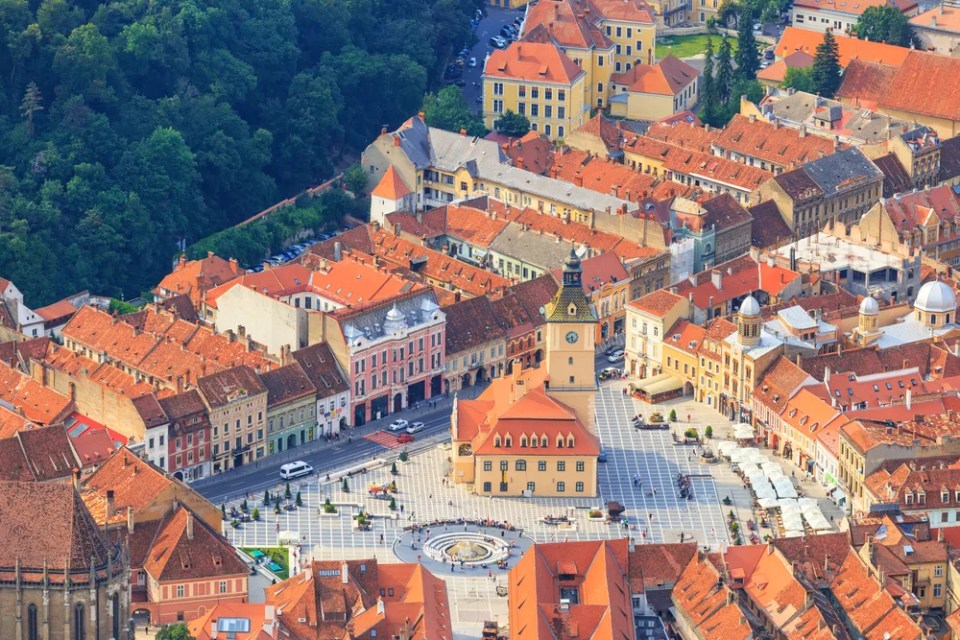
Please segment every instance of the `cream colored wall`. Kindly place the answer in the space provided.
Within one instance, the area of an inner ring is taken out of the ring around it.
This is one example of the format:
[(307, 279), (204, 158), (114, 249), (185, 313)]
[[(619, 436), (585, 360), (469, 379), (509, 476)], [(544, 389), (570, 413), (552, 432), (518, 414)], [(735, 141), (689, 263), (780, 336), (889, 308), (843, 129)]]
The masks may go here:
[(406, 185), (417, 194), (417, 204), (421, 207), (422, 181), (422, 175), (409, 160), (401, 147), (395, 145), (393, 135), (385, 134), (380, 136), (369, 145), (363, 152), (361, 158), (361, 164), (368, 176), (368, 183), (371, 187), (379, 183), (387, 168), (392, 165), (398, 172)]
[[(596, 458), (585, 456), (539, 456), (536, 449), (529, 449), (529, 455), (502, 455), (476, 456), (474, 491), (479, 495), (506, 496), (520, 496), (526, 490), (528, 482), (535, 482), (534, 497), (592, 497), (597, 495), (597, 466)], [(526, 460), (526, 471), (516, 471), (516, 460)], [(503, 478), (508, 484), (508, 492), (499, 492), (500, 483)], [(557, 471), (557, 462), (563, 461), (567, 467), (564, 472)], [(564, 492), (558, 492), (556, 483), (561, 481), (566, 483)], [(484, 461), (491, 461), (492, 471), (483, 471)], [(584, 462), (584, 472), (576, 472), (576, 462)], [(576, 482), (584, 482), (584, 492), (576, 492)], [(541, 460), (547, 462), (545, 471), (538, 471), (538, 464)], [(500, 471), (500, 461), (508, 462), (508, 470), (504, 472)], [(492, 488), (489, 492), (484, 490), (484, 482), (489, 482)]]
[[(519, 103), (523, 102), (525, 106), (524, 114), (537, 129), (552, 139), (558, 139), (561, 126), (565, 135), (584, 123), (584, 87), (586, 75), (583, 75), (568, 85), (535, 81), (483, 76), (483, 115), (486, 126), (492, 129), (496, 120), (508, 110), (519, 114)], [(494, 103), (497, 99), (503, 103), (503, 112), (494, 112)], [(503, 84), (503, 92), (499, 96), (494, 93), (495, 85)], [(552, 113), (550, 118), (545, 117), (545, 107), (548, 105), (552, 107)], [(565, 111), (563, 119), (557, 117), (559, 107), (563, 107)], [(538, 116), (531, 115), (533, 104), (537, 104)], [(548, 88), (553, 97), (548, 101), (545, 96)], [(519, 96), (520, 86), (524, 86), (525, 96)], [(564, 92), (564, 100), (559, 99), (560, 91)], [(533, 98), (533, 88), (537, 90), (537, 98)], [(550, 125), (550, 130), (548, 134), (546, 125)]]
[(673, 96), (656, 95), (647, 93), (631, 92), (627, 92), (627, 117), (631, 119), (642, 120), (659, 120), (670, 116), (674, 114), (673, 103)]
[[(585, 95), (589, 96), (585, 105), (590, 109), (607, 105), (610, 88), (610, 76), (615, 73), (614, 60), (614, 50), (612, 46), (609, 50), (593, 50), (591, 57), (592, 70), (590, 76), (591, 84), (586, 88)], [(598, 85), (602, 85), (602, 89), (598, 89)]]
[[(652, 53), (655, 48), (656, 40), (656, 25), (609, 19), (604, 18), (601, 22), (601, 28), (610, 40), (614, 42), (614, 68), (616, 73), (616, 62), (621, 64), (620, 73), (628, 70), (628, 63), (631, 67), (635, 64), (651, 64), (656, 62)], [(616, 54), (616, 45), (621, 45), (620, 54)], [(617, 36), (617, 27), (619, 27), (621, 35)], [(639, 41), (641, 45), (640, 49), (636, 46)], [(629, 45), (630, 53), (626, 53)]]
[(257, 292), (245, 286), (236, 285), (220, 296), (217, 302), (218, 308), (216, 327), (219, 332), (238, 331), (238, 326), (243, 326), (249, 338), (265, 346), (270, 354), (278, 355), (284, 345), (288, 345), (294, 350), (307, 345), (308, 336), (306, 311)]

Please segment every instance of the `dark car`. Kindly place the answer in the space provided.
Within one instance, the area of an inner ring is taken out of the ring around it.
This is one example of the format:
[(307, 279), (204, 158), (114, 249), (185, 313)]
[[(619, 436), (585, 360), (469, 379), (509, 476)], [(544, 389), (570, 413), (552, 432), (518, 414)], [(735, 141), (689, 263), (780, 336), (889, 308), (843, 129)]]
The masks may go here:
[(601, 450), (601, 451), (598, 457), (598, 462), (602, 463), (606, 463), (607, 461), (607, 455), (605, 451), (606, 450)]
[(764, 52), (763, 56), (765, 60), (770, 60), (770, 61), (774, 60), (774, 52), (773, 48), (769, 48), (764, 51)]
[(506, 25), (501, 28), (500, 33), (504, 38), (511, 39), (514, 37), (514, 33), (512, 29), (507, 25)]

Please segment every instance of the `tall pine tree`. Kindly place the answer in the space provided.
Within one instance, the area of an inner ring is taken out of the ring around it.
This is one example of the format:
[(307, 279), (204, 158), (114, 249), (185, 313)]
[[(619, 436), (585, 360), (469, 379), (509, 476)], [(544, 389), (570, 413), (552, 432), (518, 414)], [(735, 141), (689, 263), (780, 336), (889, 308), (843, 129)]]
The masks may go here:
[(719, 104), (725, 104), (729, 99), (733, 81), (733, 72), (731, 56), (731, 46), (728, 38), (724, 37), (718, 51), (716, 63), (715, 88), (717, 99)]
[(737, 78), (748, 81), (754, 80), (759, 69), (759, 54), (749, 15), (744, 9), (744, 13), (740, 18), (738, 24), (738, 49), (735, 55), (735, 59), (737, 66)]
[(839, 88), (841, 81), (841, 70), (838, 44), (831, 31), (827, 30), (822, 41), (817, 47), (813, 65), (813, 81), (819, 95), (831, 99)]
[(705, 60), (700, 91), (701, 109), (700, 116), (703, 121), (713, 125), (718, 109), (718, 100), (716, 83), (714, 77), (714, 50), (712, 42), (712, 38), (708, 38), (705, 51)]

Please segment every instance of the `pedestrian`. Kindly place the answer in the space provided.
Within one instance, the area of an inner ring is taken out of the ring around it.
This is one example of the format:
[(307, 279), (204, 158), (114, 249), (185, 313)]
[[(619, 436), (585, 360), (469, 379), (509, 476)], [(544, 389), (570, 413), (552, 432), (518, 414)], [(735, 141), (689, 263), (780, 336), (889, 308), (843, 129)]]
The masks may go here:
[(492, 579), (490, 580), (493, 580), (493, 577), (492, 570), (488, 570), (488, 577)]
[(401, 504), (400, 509), (401, 513), (405, 512), (404, 511), (404, 505)]
[(384, 544), (384, 534), (381, 533), (380, 536), (380, 543), (383, 544)]
[(455, 568), (454, 564), (451, 563), (450, 567), (451, 573), (455, 572)]
[(501, 536), (502, 538), (505, 537), (505, 531), (503, 530), (501, 530)]

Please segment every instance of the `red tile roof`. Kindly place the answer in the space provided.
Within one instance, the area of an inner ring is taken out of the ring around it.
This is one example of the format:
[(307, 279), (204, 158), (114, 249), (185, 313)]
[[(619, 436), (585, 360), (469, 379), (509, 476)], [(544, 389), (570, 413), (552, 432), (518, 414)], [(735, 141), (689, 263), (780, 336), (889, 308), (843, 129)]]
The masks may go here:
[[(910, 53), (911, 49), (834, 34), (834, 38), (838, 43), (841, 66), (846, 67), (852, 59), (896, 65), (902, 64)], [(823, 42), (823, 33), (791, 26), (787, 26), (775, 48), (775, 55), (779, 58), (785, 57), (795, 51), (803, 51), (812, 56), (816, 53), (816, 47)]]
[(749, 117), (737, 114), (727, 125), (716, 139), (715, 144), (724, 150), (758, 158), (788, 169), (792, 169), (824, 155), (832, 154), (835, 150), (833, 140), (816, 135), (801, 135), (799, 131), (791, 127), (776, 126), (761, 118), (752, 120)]
[(17, 409), (25, 418), (39, 425), (49, 425), (63, 420), (73, 409), (73, 401), (18, 370), (12, 368), (0, 362), (0, 399), (5, 401)]
[(721, 582), (721, 576), (714, 565), (699, 556), (693, 557), (683, 572), (672, 593), (673, 601), (679, 614), (685, 618), (697, 628), (699, 636), (705, 640), (734, 640), (751, 637), (752, 631), (736, 599), (728, 599), (727, 587), (717, 588)]
[(679, 304), (683, 301), (684, 298), (666, 289), (662, 289), (645, 295), (635, 300), (629, 302), (628, 305), (636, 309), (661, 318), (665, 316)]
[(241, 271), (235, 260), (226, 260), (209, 252), (208, 257), (198, 260), (187, 261), (185, 257), (181, 257), (173, 272), (164, 277), (154, 290), (155, 294), (164, 290), (170, 295), (181, 294), (187, 294), (194, 306), (199, 308), (204, 292), (213, 287), (219, 285), (240, 275)]
[(580, 4), (570, 0), (548, 1), (530, 5), (527, 14), (524, 27), (524, 41), (546, 42), (551, 41), (563, 47), (571, 47), (579, 49), (594, 49), (607, 50), (613, 48), (613, 43), (604, 35), (602, 31), (588, 20)]
[(408, 186), (406, 185), (393, 165), (389, 165), (387, 169), (379, 182), (369, 195), (382, 198), (389, 200), (399, 200), (412, 193)]
[(917, 3), (909, 0), (795, 0), (795, 6), (807, 9), (822, 10), (851, 15), (862, 15), (869, 7), (887, 7), (892, 6), (905, 13), (917, 8)]
[(233, 546), (218, 532), (214, 530), (201, 518), (193, 514), (188, 507), (178, 507), (170, 514), (166, 515), (153, 540), (144, 562), (143, 568), (153, 580), (163, 583), (181, 583), (185, 581), (206, 579), (213, 580), (247, 577), (250, 569), (238, 556)]
[[(694, 304), (701, 309), (709, 308), (711, 298), (715, 306), (756, 291), (763, 291), (772, 297), (778, 296), (790, 283), (802, 276), (778, 265), (770, 266), (765, 260), (758, 263), (749, 256), (743, 256), (718, 266), (710, 271), (705, 271), (680, 282), (675, 285), (680, 296), (687, 296), (692, 292)], [(719, 272), (721, 276), (719, 290), (714, 284), (711, 278), (712, 272)]]
[(628, 71), (611, 76), (610, 80), (611, 84), (625, 85), (627, 92), (674, 96), (680, 93), (699, 76), (699, 72), (694, 68), (669, 54), (654, 65), (637, 64)]
[(553, 44), (530, 42), (514, 42), (504, 50), (495, 50), (486, 61), (483, 74), (485, 78), (504, 78), (563, 85), (570, 85), (584, 74), (583, 70), (564, 54), (559, 47)]

